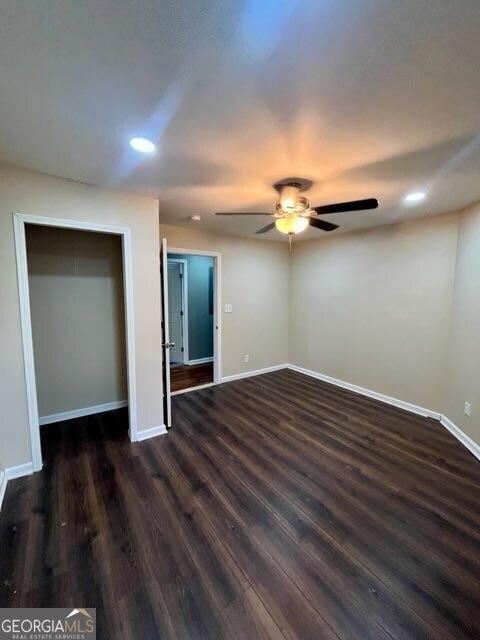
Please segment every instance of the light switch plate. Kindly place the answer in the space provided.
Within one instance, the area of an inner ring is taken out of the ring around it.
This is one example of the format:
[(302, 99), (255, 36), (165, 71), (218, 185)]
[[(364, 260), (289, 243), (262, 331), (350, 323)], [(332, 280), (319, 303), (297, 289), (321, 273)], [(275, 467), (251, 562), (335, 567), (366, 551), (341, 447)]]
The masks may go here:
[(225, 304), (224, 307), (224, 312), (227, 313), (232, 313), (232, 305), (230, 304)]
[(471, 403), (467, 402), (465, 402), (464, 407), (464, 412), (466, 416), (471, 416)]

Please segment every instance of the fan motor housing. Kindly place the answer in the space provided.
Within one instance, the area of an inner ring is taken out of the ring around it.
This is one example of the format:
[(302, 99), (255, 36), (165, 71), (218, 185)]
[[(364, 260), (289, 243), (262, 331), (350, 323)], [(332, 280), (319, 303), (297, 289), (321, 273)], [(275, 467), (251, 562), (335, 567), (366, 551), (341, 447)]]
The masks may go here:
[(309, 210), (310, 204), (308, 199), (302, 196), (296, 195), (295, 200), (294, 206), (285, 207), (281, 200), (276, 203), (276, 208), (277, 214), (283, 215), (287, 213), (295, 213), (301, 215), (305, 212)]

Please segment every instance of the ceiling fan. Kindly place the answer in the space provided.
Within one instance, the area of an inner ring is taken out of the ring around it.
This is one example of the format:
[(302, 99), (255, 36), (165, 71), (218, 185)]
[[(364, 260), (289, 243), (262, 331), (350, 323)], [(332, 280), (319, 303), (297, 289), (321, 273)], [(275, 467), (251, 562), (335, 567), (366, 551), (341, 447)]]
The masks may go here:
[(303, 231), (309, 226), (328, 232), (338, 229), (338, 225), (316, 217), (334, 213), (376, 209), (379, 201), (375, 198), (311, 207), (309, 200), (300, 194), (302, 187), (300, 182), (289, 182), (279, 185), (280, 199), (276, 204), (276, 209), (274, 213), (244, 212), (220, 212), (215, 215), (267, 215), (275, 218), (272, 222), (258, 230), (255, 234), (263, 234), (275, 228), (282, 233), (288, 234), (290, 242), (292, 236)]

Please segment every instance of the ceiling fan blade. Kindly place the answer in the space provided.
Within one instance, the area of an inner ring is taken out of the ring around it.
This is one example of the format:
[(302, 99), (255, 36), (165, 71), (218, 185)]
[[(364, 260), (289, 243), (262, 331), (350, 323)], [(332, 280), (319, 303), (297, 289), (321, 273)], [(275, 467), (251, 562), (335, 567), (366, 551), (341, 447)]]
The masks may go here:
[(271, 213), (261, 212), (218, 212), (214, 215), (223, 215), (227, 216), (242, 215), (272, 215)]
[(356, 211), (376, 209), (379, 203), (376, 198), (367, 199), (347, 202), (318, 206), (312, 208), (319, 214), (324, 214)]
[(256, 231), (256, 234), (262, 234), (267, 232), (271, 230), (275, 227), (275, 222), (273, 222)]
[(327, 232), (332, 231), (338, 228), (338, 225), (328, 222), (324, 220), (313, 217), (309, 219), (309, 225)]

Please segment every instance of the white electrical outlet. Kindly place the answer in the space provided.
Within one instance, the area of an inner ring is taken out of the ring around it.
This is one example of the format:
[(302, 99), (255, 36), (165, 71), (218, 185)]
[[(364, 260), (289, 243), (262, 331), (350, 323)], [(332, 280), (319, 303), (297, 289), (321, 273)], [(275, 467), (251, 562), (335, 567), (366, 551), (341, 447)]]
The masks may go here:
[(230, 304), (225, 304), (224, 307), (224, 312), (227, 313), (232, 313), (232, 305)]
[(464, 412), (466, 416), (471, 416), (472, 409), (471, 404), (472, 403), (466, 402), (465, 401), (464, 408)]
[(245, 354), (244, 357), (244, 363), (249, 363), (249, 354)]

